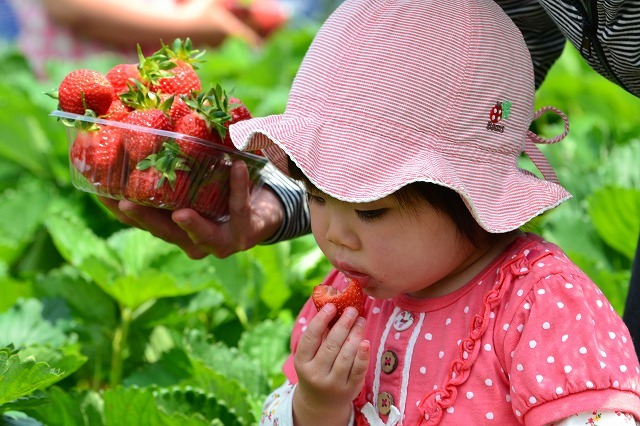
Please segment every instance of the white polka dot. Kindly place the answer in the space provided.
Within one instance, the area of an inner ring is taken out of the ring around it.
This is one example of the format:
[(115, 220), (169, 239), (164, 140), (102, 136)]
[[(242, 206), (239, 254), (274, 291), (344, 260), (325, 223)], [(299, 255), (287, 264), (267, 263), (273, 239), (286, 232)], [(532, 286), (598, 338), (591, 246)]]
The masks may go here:
[(474, 397), (474, 393), (470, 391), (469, 390), (466, 394), (467, 399), (472, 399)]
[(301, 331), (304, 333), (306, 331), (307, 327), (306, 325), (302, 327)]
[(564, 303), (562, 302), (557, 302), (557, 304), (558, 308), (562, 309), (564, 307)]
[(536, 347), (537, 346), (537, 342), (535, 340), (531, 340), (529, 343), (530, 348), (532, 348), (532, 349)]
[(566, 283), (565, 286), (568, 290), (569, 289), (573, 288), (573, 284), (569, 283)]
[(485, 383), (488, 386), (492, 386), (492, 384), (493, 384), (491, 379), (487, 379), (486, 378)]
[(487, 414), (486, 412), (486, 417), (488, 420), (492, 420), (494, 418), (494, 414), (492, 412), (488, 412)]
[(307, 320), (305, 317), (302, 317), (297, 321), (301, 324), (306, 324)]
[(426, 367), (422, 366), (419, 370), (421, 374), (425, 374), (427, 370)]
[(539, 384), (540, 383), (543, 381), (543, 376), (541, 375), (536, 375), (536, 380)]
[(609, 336), (612, 340), (616, 338), (616, 334), (615, 333), (611, 331), (611, 332), (608, 333)]
[(467, 360), (469, 355), (467, 351), (463, 351), (463, 359)]
[(622, 339), (622, 342), (626, 344), (627, 343), (627, 339), (626, 336), (623, 335), (621, 339)]
[(545, 293), (546, 291), (544, 289), (540, 289), (536, 292), (540, 295), (546, 294)]
[(594, 386), (593, 382), (589, 381), (586, 382), (586, 387), (589, 388), (593, 388)]
[(533, 396), (532, 395), (529, 399), (529, 401), (531, 404), (535, 404), (537, 401), (537, 399)]
[(542, 262), (537, 263), (537, 266), (540, 267), (540, 268), (545, 266), (546, 265)]
[(554, 363), (555, 361), (555, 360), (553, 356), (549, 356), (547, 359), (547, 362), (550, 363)]
[(520, 290), (518, 290), (517, 294), (518, 296), (522, 296), (524, 292), (523, 291), (521, 288)]
[(426, 340), (431, 341), (433, 337), (431, 333), (426, 333), (425, 336), (424, 336)]
[(581, 314), (577, 314), (575, 319), (577, 320), (575, 321), (580, 321), (582, 317)]
[(625, 372), (627, 371), (627, 366), (625, 365), (620, 365), (620, 371), (624, 373)]
[(527, 255), (531, 252), (527, 249), (526, 248), (523, 252), (524, 256), (529, 256)]
[(517, 328), (518, 332), (522, 332), (522, 331), (524, 327), (524, 325), (522, 324), (518, 325)]
[(521, 412), (518, 410), (515, 411), (515, 412), (518, 417), (522, 416), (521, 415)]
[(562, 336), (562, 342), (566, 342), (566, 340), (567, 340), (569, 336), (566, 334)]
[(503, 330), (506, 331), (509, 329), (509, 325), (508, 323), (503, 325)]
[(507, 403), (510, 403), (511, 401), (511, 397), (508, 393), (505, 398)]
[(619, 383), (616, 379), (616, 381), (614, 381), (612, 385), (614, 388), (618, 388), (619, 387)]
[(452, 321), (451, 318), (447, 318), (445, 322), (445, 325), (447, 325), (451, 324)]
[(444, 356), (444, 352), (442, 351), (440, 351), (438, 355), (441, 360)]
[(579, 353), (583, 355), (585, 355), (587, 352), (587, 348), (585, 347), (580, 347), (579, 349)]
[(523, 371), (524, 369), (523, 365), (521, 364), (517, 364), (516, 369), (519, 371)]
[(453, 413), (454, 411), (454, 407), (448, 407), (446, 411), (449, 413)]
[(570, 373), (572, 371), (572, 367), (569, 365), (565, 365), (564, 368), (565, 373)]
[(596, 305), (600, 308), (604, 307), (603, 306), (603, 303), (599, 298), (596, 302)]
[(492, 311), (491, 310), (489, 317), (492, 319), (496, 318), (495, 317), (495, 313)]
[(557, 393), (555, 394), (561, 395), (564, 391), (562, 387), (557, 387), (555, 391)]
[(600, 361), (601, 370), (602, 368), (603, 370), (606, 366), (606, 364), (602, 361)]
[(469, 306), (465, 306), (464, 311), (465, 314), (469, 312)]
[(531, 307), (529, 303), (525, 303), (523, 306), (524, 309), (526, 310), (530, 310), (530, 306)]
[(400, 340), (401, 334), (398, 332), (397, 331), (394, 335), (394, 337), (396, 340)]
[(372, 310), (373, 313), (375, 314), (379, 314), (381, 311), (382, 310), (378, 307), (374, 307)]
[(492, 350), (492, 346), (491, 345), (487, 343), (487, 344), (484, 345), (484, 349), (487, 351), (491, 351)]
[(606, 358), (607, 356), (606, 352), (603, 350), (601, 350), (600, 354), (604, 357)]

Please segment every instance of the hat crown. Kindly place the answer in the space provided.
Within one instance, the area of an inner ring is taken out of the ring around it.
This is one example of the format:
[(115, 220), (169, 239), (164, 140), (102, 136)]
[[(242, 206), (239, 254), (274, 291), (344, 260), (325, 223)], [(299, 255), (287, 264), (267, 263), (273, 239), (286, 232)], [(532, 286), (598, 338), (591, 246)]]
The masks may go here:
[(480, 149), (507, 151), (515, 155), (522, 151), (525, 133), (529, 126), (533, 110), (534, 82), (532, 60), (518, 28), (493, 0), (466, 0), (453, 2), (449, 0), (347, 0), (328, 20), (312, 43), (293, 84), (287, 110), (292, 113), (299, 109), (308, 114), (311, 108), (328, 120), (347, 120), (364, 132), (380, 133), (396, 141), (400, 145), (374, 146), (374, 139), (364, 139), (362, 149), (402, 149), (407, 141), (397, 140), (402, 131), (422, 133), (429, 149), (451, 143), (472, 145)]

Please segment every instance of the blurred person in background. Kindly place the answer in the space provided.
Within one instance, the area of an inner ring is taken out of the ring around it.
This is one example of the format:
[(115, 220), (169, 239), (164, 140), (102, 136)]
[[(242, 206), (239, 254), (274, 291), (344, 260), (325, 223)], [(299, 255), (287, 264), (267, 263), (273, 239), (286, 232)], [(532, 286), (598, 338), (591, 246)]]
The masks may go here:
[[(46, 64), (48, 60), (75, 61), (100, 53), (114, 53), (133, 62), (137, 61), (136, 46), (140, 44), (144, 53), (151, 53), (159, 47), (161, 41), (170, 42), (176, 38), (190, 38), (196, 46), (215, 47), (228, 37), (239, 37), (251, 45), (257, 46), (273, 31), (286, 23), (288, 19), (287, 10), (275, 0), (256, 0), (251, 5), (243, 6), (227, 0), (102, 0), (98, 2), (90, 0), (0, 0), (0, 11), (3, 21), (1, 34), (4, 39), (14, 41), (27, 59), (37, 77), (46, 78)], [(5, 19), (12, 24), (4, 24)]]

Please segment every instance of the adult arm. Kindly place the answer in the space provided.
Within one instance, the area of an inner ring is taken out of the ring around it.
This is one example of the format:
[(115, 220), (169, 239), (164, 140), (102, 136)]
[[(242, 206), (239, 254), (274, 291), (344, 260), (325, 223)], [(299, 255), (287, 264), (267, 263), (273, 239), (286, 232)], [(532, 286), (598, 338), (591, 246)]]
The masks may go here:
[(156, 2), (129, 0), (42, 0), (49, 15), (57, 22), (70, 28), (79, 34), (102, 42), (134, 48), (136, 44), (156, 46), (160, 38), (168, 42), (176, 38), (189, 38), (197, 45), (215, 46), (228, 36), (233, 35), (240, 37), (252, 44), (259, 44), (260, 38), (256, 32), (226, 9), (219, 0), (197, 0), (161, 2), (161, 6)]

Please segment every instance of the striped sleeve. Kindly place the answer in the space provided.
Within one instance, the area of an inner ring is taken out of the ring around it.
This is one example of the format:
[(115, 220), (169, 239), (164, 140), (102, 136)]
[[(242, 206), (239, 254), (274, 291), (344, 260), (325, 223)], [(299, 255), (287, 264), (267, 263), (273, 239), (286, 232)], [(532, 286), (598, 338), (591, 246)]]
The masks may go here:
[(276, 233), (270, 238), (260, 243), (264, 245), (272, 244), (307, 234), (310, 232), (310, 218), (305, 191), (301, 184), (289, 178), (277, 170), (273, 165), (269, 164), (265, 169), (264, 177), (266, 185), (276, 194), (282, 203), (284, 215), (282, 224)]
[(553, 20), (542, 6), (539, 0), (495, 0), (514, 22), (522, 34), (530, 52), (533, 62), (536, 88), (541, 85), (549, 70), (561, 54), (565, 45), (566, 39)]

